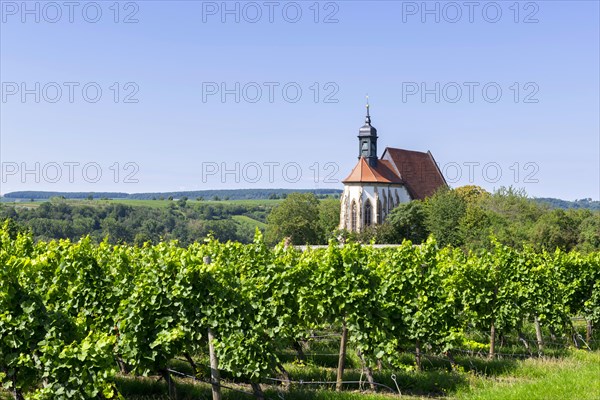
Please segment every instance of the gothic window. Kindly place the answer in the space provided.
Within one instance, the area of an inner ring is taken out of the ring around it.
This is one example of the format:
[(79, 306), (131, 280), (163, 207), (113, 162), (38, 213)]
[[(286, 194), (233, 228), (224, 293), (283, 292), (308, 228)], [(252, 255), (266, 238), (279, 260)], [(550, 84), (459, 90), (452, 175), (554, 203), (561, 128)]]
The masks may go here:
[(383, 195), (383, 209), (386, 214), (389, 212), (387, 200), (387, 196), (384, 190)]
[(400, 200), (398, 195), (398, 191), (397, 190), (395, 194), (396, 198), (396, 204), (400, 204)]
[(365, 204), (364, 211), (364, 226), (366, 227), (371, 225), (372, 223), (372, 209), (370, 200), (367, 200)]
[(382, 208), (382, 203), (380, 199), (378, 199), (377, 202), (377, 223), (380, 224), (381, 224), (383, 219)]
[(357, 211), (356, 202), (354, 201), (352, 201), (351, 212), (351, 231), (356, 231), (357, 229)]

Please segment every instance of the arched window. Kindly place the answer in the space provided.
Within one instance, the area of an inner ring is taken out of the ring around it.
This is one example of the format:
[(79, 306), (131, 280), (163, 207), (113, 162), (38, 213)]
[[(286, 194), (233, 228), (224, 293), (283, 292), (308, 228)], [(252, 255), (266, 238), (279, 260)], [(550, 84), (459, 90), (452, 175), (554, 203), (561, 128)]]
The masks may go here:
[(367, 200), (364, 207), (364, 226), (367, 227), (371, 225), (372, 221), (372, 212), (371, 201)]
[(382, 203), (380, 199), (378, 199), (377, 202), (377, 223), (380, 224), (382, 223), (383, 218), (382, 207)]
[(357, 210), (356, 203), (353, 199), (351, 207), (351, 231), (356, 231), (357, 229)]
[(398, 195), (398, 191), (396, 189), (395, 197), (396, 195), (396, 203), (397, 205), (400, 204), (400, 200)]
[(383, 193), (383, 209), (386, 214), (389, 212), (387, 200), (387, 196), (385, 190)]

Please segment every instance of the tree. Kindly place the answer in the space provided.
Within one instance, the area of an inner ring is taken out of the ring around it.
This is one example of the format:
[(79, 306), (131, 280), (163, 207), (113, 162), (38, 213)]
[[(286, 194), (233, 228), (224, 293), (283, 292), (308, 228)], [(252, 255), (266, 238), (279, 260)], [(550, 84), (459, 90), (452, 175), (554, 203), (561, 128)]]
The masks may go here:
[(479, 186), (471, 185), (467, 185), (455, 189), (456, 193), (464, 200), (466, 206), (464, 214), (460, 222), (460, 230), (466, 247), (474, 250), (484, 248), (491, 248), (490, 234), (491, 224), (490, 212), (487, 207), (491, 194)]
[(579, 233), (578, 248), (583, 252), (587, 252), (598, 251), (600, 248), (600, 212), (592, 212), (587, 218), (583, 219), (579, 227)]
[(455, 246), (462, 246), (464, 239), (459, 228), (460, 221), (465, 214), (466, 206), (465, 200), (454, 190), (445, 188), (438, 191), (425, 202), (426, 218), (426, 224), (427, 228), (435, 237), (438, 243), (442, 246), (450, 245)]
[(322, 237), (325, 242), (332, 238), (336, 229), (338, 228), (340, 220), (340, 201), (332, 198), (326, 198), (319, 201), (319, 221)]
[(484, 189), (479, 186), (473, 185), (465, 185), (455, 189), (455, 192), (468, 203), (474, 203), (478, 202), (483, 199), (489, 198), (492, 195)]
[(271, 243), (276, 243), (287, 237), (291, 239), (292, 244), (319, 244), (321, 235), (319, 212), (319, 202), (315, 195), (311, 193), (291, 193), (287, 197), (279, 206), (275, 207), (267, 219), (268, 225), (266, 232), (266, 240)]
[(426, 240), (429, 233), (426, 224), (426, 215), (423, 202), (416, 200), (408, 203), (404, 203), (394, 208), (388, 216), (386, 220), (392, 227), (392, 243), (400, 243), (404, 238), (416, 244), (420, 243)]
[(531, 231), (533, 226), (536, 222), (545, 212), (544, 208), (528, 198), (525, 190), (517, 190), (511, 187), (507, 188), (501, 186), (489, 199), (485, 200), (485, 208), (490, 221), (490, 225), (489, 232), (503, 244), (517, 248), (521, 248), (524, 243), (531, 242)]
[(467, 249), (475, 250), (480, 249), (491, 249), (490, 235), (492, 230), (493, 213), (487, 208), (484, 201), (481, 199), (478, 201), (467, 202), (465, 213), (460, 222), (460, 226), (461, 234), (464, 240), (464, 244)]
[(531, 237), (533, 242), (541, 249), (545, 249), (549, 251), (553, 251), (557, 248), (568, 251), (574, 248), (577, 243), (578, 235), (578, 223), (572, 218), (572, 214), (560, 209), (555, 209), (543, 214), (535, 224), (533, 228), (533, 232)]

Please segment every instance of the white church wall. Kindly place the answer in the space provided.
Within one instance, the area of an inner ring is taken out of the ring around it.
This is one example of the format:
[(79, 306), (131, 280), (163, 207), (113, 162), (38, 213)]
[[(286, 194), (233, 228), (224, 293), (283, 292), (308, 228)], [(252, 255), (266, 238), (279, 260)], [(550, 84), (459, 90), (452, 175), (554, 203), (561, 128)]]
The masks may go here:
[[(382, 185), (354, 183), (345, 184), (341, 202), (340, 225), (340, 229), (352, 230), (352, 203), (356, 203), (356, 230), (360, 231), (365, 228), (364, 223), (364, 214), (366, 202), (370, 200), (371, 204), (372, 214), (371, 223), (376, 224), (380, 221), (384, 221), (390, 211), (399, 204), (409, 202), (411, 199), (407, 189), (401, 185)], [(378, 201), (381, 201), (381, 210), (378, 206)]]

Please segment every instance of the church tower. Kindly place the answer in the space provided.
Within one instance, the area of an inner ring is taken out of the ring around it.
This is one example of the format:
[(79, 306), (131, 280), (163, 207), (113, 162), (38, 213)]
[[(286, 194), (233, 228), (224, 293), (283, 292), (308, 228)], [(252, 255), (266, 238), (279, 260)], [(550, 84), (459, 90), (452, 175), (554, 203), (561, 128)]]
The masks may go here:
[(371, 124), (371, 119), (369, 110), (368, 95), (367, 98), (367, 113), (364, 125), (360, 128), (358, 137), (359, 141), (359, 153), (358, 158), (364, 157), (370, 166), (375, 168), (377, 165), (377, 130)]

